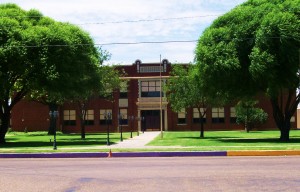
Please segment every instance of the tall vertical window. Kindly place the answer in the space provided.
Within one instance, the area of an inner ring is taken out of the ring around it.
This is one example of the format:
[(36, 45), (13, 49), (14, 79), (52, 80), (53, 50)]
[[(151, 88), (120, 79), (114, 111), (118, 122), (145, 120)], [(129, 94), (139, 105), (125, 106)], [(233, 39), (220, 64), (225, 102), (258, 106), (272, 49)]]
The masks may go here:
[[(160, 97), (161, 87), (162, 86), (164, 85), (161, 85), (160, 84), (160, 80), (153, 80), (149, 81), (141, 81), (141, 97)], [(161, 83), (163, 84), (163, 82)]]
[(76, 111), (74, 110), (64, 110), (63, 113), (63, 119), (64, 125), (68, 125), (75, 126), (76, 124)]
[(85, 125), (94, 125), (94, 110), (86, 110), (86, 115), (85, 120), (84, 124), (85, 122)]
[(225, 121), (225, 119), (224, 108), (212, 108), (212, 122), (215, 123), (224, 123)]
[(236, 115), (236, 111), (235, 107), (231, 107), (230, 110), (230, 122), (232, 123), (236, 123), (236, 119), (237, 119)]
[(128, 98), (128, 86), (127, 81), (122, 81), (120, 84), (120, 91), (119, 95), (120, 93), (119, 97), (122, 99)]
[[(193, 108), (193, 123), (200, 123), (200, 114), (198, 110), (198, 108)], [(207, 108), (200, 108), (201, 115), (202, 114), (204, 114), (204, 113), (206, 109)], [(205, 124), (206, 122), (206, 113), (203, 118), (202, 120)]]
[(120, 109), (119, 113), (120, 111), (119, 118), (119, 123), (123, 125), (127, 125), (128, 124), (128, 120), (127, 109), (123, 109), (125, 108), (121, 109)]
[[(100, 125), (104, 125), (108, 124), (111, 125), (112, 123), (112, 115), (113, 117), (112, 113), (112, 109), (100, 109)], [(111, 114), (111, 118), (109, 119), (105, 119), (107, 118), (107, 114), (109, 113)]]
[(178, 113), (178, 124), (186, 124), (186, 111), (187, 110), (183, 109), (179, 112)]

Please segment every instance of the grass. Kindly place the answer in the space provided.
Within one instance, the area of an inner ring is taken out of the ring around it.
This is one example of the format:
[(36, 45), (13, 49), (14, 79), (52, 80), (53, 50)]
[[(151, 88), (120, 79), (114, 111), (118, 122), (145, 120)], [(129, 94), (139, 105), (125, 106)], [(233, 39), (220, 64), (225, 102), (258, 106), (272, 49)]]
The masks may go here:
[(148, 144), (154, 146), (178, 146), (192, 150), (257, 150), (300, 150), (300, 131), (296, 130), (292, 130), (290, 133), (290, 142), (283, 143), (279, 141), (279, 131), (253, 131), (249, 133), (242, 131), (209, 131), (205, 132), (205, 138), (199, 138), (199, 132), (166, 132), (163, 139), (157, 138)]
[[(164, 132), (164, 136), (162, 140), (159, 136), (149, 143), (148, 146), (154, 146), (153, 148), (135, 149), (114, 149), (115, 152), (130, 151), (132, 152), (137, 151), (210, 151), (233, 150), (300, 150), (300, 131), (292, 130), (290, 133), (290, 142), (285, 143), (279, 142), (279, 131), (254, 131), (247, 133), (244, 131), (205, 131), (205, 138), (199, 138), (199, 132)], [(57, 142), (58, 150), (54, 151), (53, 148), (53, 136), (47, 134), (47, 132), (30, 132), (26, 133), (16, 132), (11, 132), (6, 135), (7, 144), (0, 145), (0, 153), (10, 153), (14, 152), (19, 153), (54, 152), (107, 152), (109, 147), (106, 146), (107, 138), (106, 133), (86, 134), (86, 139), (82, 140), (80, 134), (67, 134), (57, 133)], [(113, 144), (120, 141), (120, 133), (110, 133), (110, 143)], [(123, 140), (130, 138), (130, 133), (123, 133)], [(136, 136), (135, 132), (132, 136)], [(157, 146), (161, 146), (158, 148), (154, 148)]]
[[(30, 132), (26, 133), (18, 132), (11, 132), (6, 135), (6, 142), (4, 145), (0, 145), (0, 152), (53, 152), (53, 135), (48, 135), (47, 132)], [(81, 134), (65, 134), (58, 132), (56, 138), (58, 148), (57, 152), (67, 151), (71, 152), (74, 151), (99, 151), (99, 147), (107, 145), (107, 133), (100, 133), (86, 134), (86, 139), (81, 139)], [(120, 133), (110, 133), (110, 145), (120, 141)], [(130, 138), (130, 133), (126, 132), (128, 133), (123, 133), (123, 140)], [(133, 132), (133, 136), (137, 135)], [(107, 150), (102, 149), (106, 152)]]

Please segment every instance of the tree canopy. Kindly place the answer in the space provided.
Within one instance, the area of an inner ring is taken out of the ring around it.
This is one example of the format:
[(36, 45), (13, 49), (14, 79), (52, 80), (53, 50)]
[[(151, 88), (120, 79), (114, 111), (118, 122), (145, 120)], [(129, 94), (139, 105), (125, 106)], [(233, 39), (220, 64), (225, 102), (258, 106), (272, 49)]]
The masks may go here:
[(299, 102), (299, 94), (296, 95), (296, 90), (299, 86), (300, 22), (300, 0), (275, 0), (271, 1), (265, 0), (249, 0), (241, 5), (215, 20), (211, 26), (204, 31), (197, 44), (195, 59), (202, 78), (203, 83), (206, 88), (208, 94), (213, 98), (216, 94), (222, 95), (231, 101), (253, 96), (260, 92), (266, 93), (270, 98), (273, 108), (273, 116), (277, 125), (281, 132), (281, 140), (285, 141), (289, 140), (290, 120), (296, 109)]
[(203, 138), (204, 136), (204, 119), (206, 114), (207, 106), (211, 104), (211, 99), (206, 96), (206, 92), (204, 91), (200, 77), (200, 75), (196, 69), (195, 71), (195, 65), (192, 64), (188, 65), (174, 65), (171, 72), (171, 77), (169, 78), (165, 87), (167, 94), (167, 98), (170, 103), (173, 110), (179, 112), (184, 109), (192, 107), (197, 109), (199, 114), (200, 132), (200, 137)]
[(38, 10), (32, 10), (26, 11), (13, 4), (0, 5), (0, 73), (1, 86), (0, 93), (0, 102), (2, 110), (0, 110), (0, 116), (2, 123), (0, 129), (0, 143), (5, 142), (5, 135), (7, 131), (9, 122), (10, 112), (14, 105), (26, 96), (32, 98), (37, 99), (53, 106), (57, 105), (66, 99), (70, 99), (89, 91), (101, 88), (100, 62), (102, 52), (95, 47), (92, 39), (89, 34), (78, 27), (68, 23), (57, 22), (50, 18), (43, 16)]

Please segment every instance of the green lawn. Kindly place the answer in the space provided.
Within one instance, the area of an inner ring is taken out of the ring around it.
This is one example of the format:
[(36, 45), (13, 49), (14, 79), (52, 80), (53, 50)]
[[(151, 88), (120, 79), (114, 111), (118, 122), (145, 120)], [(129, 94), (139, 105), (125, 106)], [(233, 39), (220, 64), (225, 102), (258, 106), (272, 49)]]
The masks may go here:
[(271, 150), (300, 150), (300, 131), (296, 130), (292, 130), (290, 133), (290, 142), (286, 143), (279, 142), (279, 131), (253, 131), (249, 133), (242, 131), (209, 131), (205, 132), (205, 138), (201, 139), (199, 136), (199, 132), (164, 132), (164, 139), (157, 138), (148, 144), (152, 146), (179, 146), (185, 148), (188, 150), (254, 150), (258, 149)]
[[(150, 146), (162, 146), (159, 148), (131, 149), (114, 149), (114, 151), (191, 151), (234, 150), (300, 150), (300, 131), (296, 130), (292, 130), (290, 133), (290, 142), (286, 143), (279, 142), (279, 131), (254, 131), (247, 133), (244, 131), (206, 131), (204, 140), (199, 138), (199, 132), (164, 132), (164, 137), (162, 140), (159, 136), (147, 145)], [(90, 134), (86, 134), (86, 139), (82, 140), (80, 134), (67, 134), (57, 133), (57, 150), (53, 151), (53, 136), (47, 135), (47, 132), (31, 132), (27, 133), (15, 132), (7, 133), (6, 139), (7, 143), (3, 145), (0, 145), (0, 153), (24, 152), (28, 153), (43, 152), (107, 152), (108, 148), (106, 146), (106, 133)], [(110, 133), (110, 141), (112, 144), (120, 141), (120, 133)], [(123, 133), (124, 140), (130, 137), (130, 133)], [(136, 132), (134, 132), (132, 136), (136, 136)]]

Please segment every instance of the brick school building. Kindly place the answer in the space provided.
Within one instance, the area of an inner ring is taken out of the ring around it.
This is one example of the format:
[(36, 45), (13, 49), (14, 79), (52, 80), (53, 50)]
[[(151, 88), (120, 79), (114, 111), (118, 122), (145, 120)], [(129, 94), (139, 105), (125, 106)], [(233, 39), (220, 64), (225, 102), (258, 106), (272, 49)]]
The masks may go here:
[[(164, 59), (162, 62), (154, 63), (144, 63), (140, 60), (136, 60), (133, 64), (117, 66), (117, 69), (124, 72), (127, 86), (113, 93), (113, 99), (109, 101), (99, 97), (91, 100), (88, 104), (85, 125), (86, 132), (106, 132), (108, 127), (111, 132), (119, 132), (121, 127), (123, 131), (151, 131), (155, 130), (174, 131), (200, 131), (199, 114), (196, 108), (191, 108), (185, 109), (178, 113), (174, 112), (171, 108), (162, 89), (163, 86), (169, 77), (172, 65), (168, 60)], [(35, 102), (23, 100), (14, 106), (11, 115), (11, 126), (14, 131), (47, 131), (49, 126), (49, 110), (48, 106)], [(205, 131), (222, 130), (243, 130), (245, 126), (236, 124), (236, 116), (234, 106), (226, 106), (219, 108), (207, 108), (204, 126)], [(66, 103), (59, 107), (57, 121), (57, 130), (67, 133), (79, 133), (81, 129), (81, 125), (79, 117), (79, 109), (76, 104)], [(272, 114), (272, 108), (268, 98), (263, 97), (259, 97), (259, 107), (263, 108), (269, 115), (267, 122), (255, 128), (259, 130), (262, 129), (277, 129)], [(296, 115), (291, 120), (291, 128), (297, 128)]]

